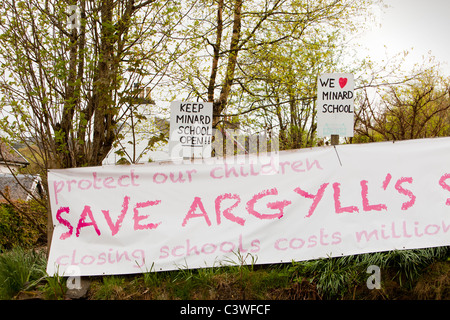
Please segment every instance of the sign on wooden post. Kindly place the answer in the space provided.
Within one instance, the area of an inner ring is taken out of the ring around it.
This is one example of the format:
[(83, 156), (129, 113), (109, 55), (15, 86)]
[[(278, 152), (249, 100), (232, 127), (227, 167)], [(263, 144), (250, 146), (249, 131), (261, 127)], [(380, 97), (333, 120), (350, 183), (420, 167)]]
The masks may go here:
[(354, 105), (353, 101), (354, 95), (354, 78), (352, 74), (340, 73), (327, 73), (319, 76), (318, 80), (317, 103), (317, 131), (319, 137), (336, 136), (353, 137), (354, 110)]
[(211, 156), (212, 128), (212, 103), (206, 102), (178, 102), (171, 102), (170, 131), (169, 150), (171, 158), (207, 158)]

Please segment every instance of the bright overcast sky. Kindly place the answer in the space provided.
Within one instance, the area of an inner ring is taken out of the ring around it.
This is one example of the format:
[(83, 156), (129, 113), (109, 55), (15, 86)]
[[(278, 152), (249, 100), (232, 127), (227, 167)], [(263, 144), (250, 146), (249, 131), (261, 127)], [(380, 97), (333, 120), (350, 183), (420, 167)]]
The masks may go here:
[(442, 69), (444, 73), (450, 77), (450, 0), (383, 0), (389, 7), (376, 12), (377, 21), (381, 26), (378, 27), (374, 26), (371, 31), (366, 32), (358, 42), (368, 50), (360, 52), (369, 56), (376, 61), (390, 57), (405, 50), (409, 50), (410, 54), (407, 60), (408, 66), (412, 66), (415, 62), (420, 64), (423, 61), (422, 56), (427, 56), (429, 51), (440, 62), (444, 64)]

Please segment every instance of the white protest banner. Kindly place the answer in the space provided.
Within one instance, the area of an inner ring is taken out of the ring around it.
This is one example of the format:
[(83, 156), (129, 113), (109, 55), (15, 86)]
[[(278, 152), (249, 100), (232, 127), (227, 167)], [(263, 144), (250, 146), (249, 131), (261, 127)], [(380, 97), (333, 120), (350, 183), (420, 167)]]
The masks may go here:
[(318, 136), (325, 137), (332, 135), (338, 135), (344, 137), (353, 137), (354, 105), (353, 99), (354, 95), (354, 78), (352, 74), (340, 73), (330, 73), (320, 75), (318, 79), (317, 106), (317, 128)]
[(398, 249), (408, 249), (450, 245), (450, 138), (430, 139), (315, 148), (279, 152), (263, 159), (255, 157), (228, 158), (229, 163), (213, 158), (207, 159), (201, 164), (159, 164), (95, 167), (49, 170), (48, 179), (54, 229), (47, 271), (51, 275), (55, 273), (63, 275), (70, 266), (76, 266), (83, 275), (124, 274), (141, 272), (218, 266), (230, 260), (239, 263), (235, 254), (252, 255), (258, 264), (287, 262)]
[(171, 102), (169, 152), (172, 158), (206, 158), (211, 156), (212, 126), (212, 103), (206, 102)]

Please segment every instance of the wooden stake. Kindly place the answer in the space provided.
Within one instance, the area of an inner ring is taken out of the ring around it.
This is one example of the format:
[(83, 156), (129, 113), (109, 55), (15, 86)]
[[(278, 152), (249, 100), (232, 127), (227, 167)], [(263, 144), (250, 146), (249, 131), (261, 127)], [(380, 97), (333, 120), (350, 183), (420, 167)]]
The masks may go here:
[(52, 239), (54, 227), (53, 226), (52, 214), (50, 205), (50, 201), (48, 197), (47, 217), (47, 258), (49, 257)]
[(331, 135), (331, 145), (339, 145), (339, 135)]

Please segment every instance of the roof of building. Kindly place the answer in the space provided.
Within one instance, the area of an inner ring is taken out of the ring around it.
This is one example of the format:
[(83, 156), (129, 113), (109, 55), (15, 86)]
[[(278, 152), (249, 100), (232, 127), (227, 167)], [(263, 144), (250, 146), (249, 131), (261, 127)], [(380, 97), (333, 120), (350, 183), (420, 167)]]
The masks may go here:
[(0, 163), (5, 163), (9, 164), (25, 166), (29, 164), (29, 163), (16, 149), (2, 141), (0, 141)]
[[(32, 199), (31, 193), (39, 198), (42, 193), (41, 178), (37, 175), (31, 175), (19, 174), (15, 175), (9, 174), (0, 174), (0, 191), (3, 193), (13, 201), (22, 200), (27, 201)], [(7, 200), (0, 194), (0, 202)]]

